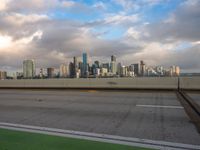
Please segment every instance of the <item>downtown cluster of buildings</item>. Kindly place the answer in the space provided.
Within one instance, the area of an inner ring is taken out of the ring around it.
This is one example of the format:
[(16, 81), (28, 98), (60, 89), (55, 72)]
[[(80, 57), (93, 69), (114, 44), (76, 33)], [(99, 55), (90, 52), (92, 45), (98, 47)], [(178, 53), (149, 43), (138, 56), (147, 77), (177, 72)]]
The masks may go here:
[[(98, 61), (93, 61), (95, 62), (91, 65), (89, 64), (88, 59), (88, 54), (83, 52), (82, 57), (82, 61), (79, 61), (77, 57), (73, 57), (73, 61), (68, 64), (61, 64), (59, 68), (50, 67), (45, 69), (41, 68), (38, 74), (36, 74), (36, 68), (34, 60), (24, 60), (23, 63), (23, 72), (17, 72), (15, 77), (13, 78), (20, 79), (27, 79), (42, 78), (40, 79), (47, 78), (101, 78), (122, 77), (129, 77), (160, 76), (158, 77), (167, 76), (179, 76), (180, 74), (180, 68), (177, 66), (171, 66), (170, 68), (166, 69), (164, 67), (160, 66), (151, 67), (146, 65), (143, 60), (138, 63), (132, 64), (128, 66), (121, 65), (123, 64), (117, 62), (116, 56), (112, 55), (109, 63), (102, 63)], [(0, 70), (0, 79), (6, 79), (7, 77), (7, 73), (5, 72), (1, 72)]]

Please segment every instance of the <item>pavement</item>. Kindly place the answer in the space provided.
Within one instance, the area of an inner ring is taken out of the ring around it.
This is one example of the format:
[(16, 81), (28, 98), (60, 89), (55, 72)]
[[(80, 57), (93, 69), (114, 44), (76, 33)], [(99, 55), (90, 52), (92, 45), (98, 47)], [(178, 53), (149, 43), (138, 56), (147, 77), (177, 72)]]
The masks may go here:
[(194, 92), (189, 92), (188, 94), (200, 107), (200, 92), (192, 91)]
[(183, 108), (177, 99), (175, 92), (155, 91), (98, 91), (92, 90), (86, 91), (54, 90), (0, 90), (0, 122), (3, 122), (19, 124), (45, 127), (85, 132), (120, 136), (170, 142), (187, 144), (200, 145), (200, 135), (197, 131), (194, 125), (190, 120)]

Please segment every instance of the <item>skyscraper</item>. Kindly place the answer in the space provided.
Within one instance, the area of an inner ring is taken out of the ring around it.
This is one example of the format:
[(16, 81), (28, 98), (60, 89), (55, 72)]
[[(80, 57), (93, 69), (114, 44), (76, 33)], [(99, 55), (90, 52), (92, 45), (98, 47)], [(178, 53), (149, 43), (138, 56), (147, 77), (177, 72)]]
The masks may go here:
[(180, 70), (179, 66), (171, 66), (170, 69), (170, 76), (179, 76), (180, 74)]
[(180, 68), (181, 67), (177, 66), (175, 68), (175, 75), (178, 76), (180, 75)]
[(111, 58), (111, 63), (112, 61), (116, 62), (116, 56), (112, 55)]
[(56, 69), (52, 68), (47, 68), (47, 74), (48, 78), (54, 78), (55, 77), (55, 73), (54, 70)]
[(45, 74), (44, 76), (44, 72), (43, 68), (40, 68), (39, 77), (40, 78), (44, 78)]
[(121, 63), (118, 63), (117, 66), (117, 75), (120, 76), (121, 76), (121, 70), (122, 66)]
[(88, 58), (87, 53), (83, 53), (82, 57), (83, 55), (83, 61), (82, 74), (83, 77), (88, 77), (89, 74), (88, 69)]
[(145, 76), (146, 72), (146, 67), (144, 61), (140, 61), (140, 70), (141, 68), (140, 72), (141, 70), (140, 74), (141, 76)]
[(111, 57), (110, 69), (112, 74), (115, 75), (116, 75), (117, 71), (116, 58), (113, 54)]
[(73, 78), (74, 76), (74, 65), (71, 61), (69, 64), (69, 74), (70, 78)]
[(66, 64), (61, 64), (60, 67), (59, 75), (61, 78), (65, 78), (68, 77), (68, 71), (69, 73), (68, 65)]
[(74, 57), (73, 60), (73, 66), (74, 64), (73, 68), (74, 66), (73, 72), (74, 70), (73, 74), (74, 78), (77, 78), (77, 75), (79, 66), (77, 65), (79, 65), (77, 59), (77, 57)]
[(141, 71), (140, 66), (137, 62), (137, 64), (131, 64), (131, 71), (133, 71), (135, 76), (139, 76), (140, 74), (140, 69)]
[(35, 65), (34, 60), (24, 60), (23, 63), (23, 77), (26, 78), (31, 78), (35, 77)]
[(3, 71), (0, 71), (0, 80), (3, 80), (7, 78), (7, 72)]

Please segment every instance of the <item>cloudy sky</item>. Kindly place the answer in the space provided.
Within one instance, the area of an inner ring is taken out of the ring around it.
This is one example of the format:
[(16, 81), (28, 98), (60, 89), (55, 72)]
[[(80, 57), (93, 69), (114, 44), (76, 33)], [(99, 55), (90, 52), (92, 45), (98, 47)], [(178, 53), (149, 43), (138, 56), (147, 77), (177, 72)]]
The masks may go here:
[(91, 58), (91, 62), (97, 59), (102, 61), (109, 62), (111, 55), (117, 55), (117, 60), (126, 65), (131, 64), (143, 60), (149, 65), (161, 65), (166, 66), (175, 65), (179, 65), (183, 72), (200, 72), (200, 0), (0, 0), (0, 70), (21, 70), (23, 59), (35, 59), (37, 68), (57, 67), (62, 63), (71, 61), (73, 56), (80, 56), (84, 52), (88, 52)]

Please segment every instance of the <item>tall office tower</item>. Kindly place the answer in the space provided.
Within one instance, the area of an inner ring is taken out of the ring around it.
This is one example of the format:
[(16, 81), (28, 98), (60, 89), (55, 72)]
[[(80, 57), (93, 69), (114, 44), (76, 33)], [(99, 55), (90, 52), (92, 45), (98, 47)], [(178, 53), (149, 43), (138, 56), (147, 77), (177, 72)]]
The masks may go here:
[(69, 64), (69, 74), (70, 78), (73, 78), (74, 76), (74, 65), (71, 61)]
[(145, 76), (146, 71), (146, 67), (144, 62), (142, 61), (140, 61), (140, 70), (141, 68), (140, 72), (141, 70), (140, 74), (141, 76)]
[(112, 74), (116, 75), (117, 71), (116, 58), (116, 57), (112, 55), (111, 58), (110, 69)]
[(138, 64), (132, 64), (131, 67), (132, 65), (134, 70), (132, 71), (134, 71), (134, 75), (137, 76), (139, 76), (140, 72), (140, 65)]
[(44, 78), (45, 74), (44, 76), (44, 72), (43, 68), (40, 68), (39, 77), (40, 78)]
[(99, 73), (100, 69), (99, 61), (95, 61), (93, 65), (92, 66), (92, 74), (97, 77), (99, 77), (97, 76), (101, 73)]
[(100, 64), (99, 61), (95, 61), (94, 63), (96, 67), (96, 68), (100, 68)]
[(68, 66), (67, 64), (61, 64), (60, 67), (59, 71), (59, 75), (61, 78), (65, 78), (68, 77), (68, 69), (69, 71)]
[(122, 66), (121, 63), (118, 63), (117, 68), (117, 75), (120, 76), (121, 76), (121, 70)]
[(112, 61), (116, 62), (116, 56), (112, 55), (111, 58), (111, 63)]
[(176, 72), (175, 66), (171, 66), (170, 69), (170, 74), (169, 72), (170, 76), (175, 76), (175, 70)]
[(88, 58), (87, 53), (83, 53), (82, 58), (83, 56), (83, 62), (82, 73), (82, 77), (86, 77), (86, 79), (89, 75), (88, 68)]
[(80, 77), (83, 77), (83, 64), (80, 60), (78, 64), (79, 64), (79, 67)]
[(30, 79), (35, 77), (35, 65), (34, 60), (24, 60), (23, 63), (23, 77), (25, 78), (29, 78)]
[(179, 76), (180, 74), (180, 70), (179, 66), (171, 66), (170, 69), (170, 76)]
[(47, 68), (47, 77), (50, 78), (54, 78), (55, 76), (55, 69), (53, 68)]
[(181, 67), (177, 66), (175, 68), (175, 75), (178, 76), (180, 75), (180, 68)]
[(79, 67), (78, 64), (79, 66), (77, 59), (77, 57), (74, 57), (73, 60), (74, 70), (73, 68), (74, 73), (73, 71), (73, 77), (76, 78), (77, 78), (78, 68)]
[(0, 71), (0, 80), (3, 80), (7, 78), (7, 72), (3, 71)]
[(163, 76), (164, 74), (164, 68), (161, 66), (156, 66), (156, 68), (155, 69), (158, 76)]
[(126, 66), (122, 66), (121, 69), (121, 76), (124, 77), (126, 76), (127, 72), (126, 68), (127, 70)]

